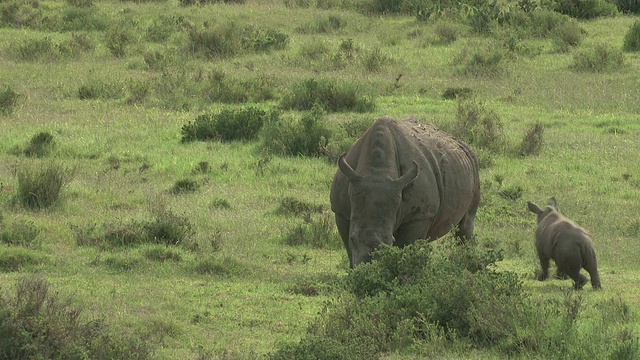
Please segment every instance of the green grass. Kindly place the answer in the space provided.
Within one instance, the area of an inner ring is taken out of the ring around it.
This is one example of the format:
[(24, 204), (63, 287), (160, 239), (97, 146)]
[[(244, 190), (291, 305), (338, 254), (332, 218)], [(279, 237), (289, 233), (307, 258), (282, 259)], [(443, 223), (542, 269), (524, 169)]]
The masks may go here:
[[(501, 121), (506, 150), (484, 153), (492, 165), (480, 170), (484, 193), (475, 228), (482, 240), (505, 249), (505, 258), (497, 268), (518, 273), (532, 299), (555, 299), (571, 286), (569, 281), (536, 282), (533, 275), (538, 266), (533, 243), (536, 218), (526, 210), (527, 199), (539, 203), (555, 195), (563, 212), (593, 233), (604, 291), (583, 290), (583, 330), (593, 326), (596, 305), (620, 297), (637, 319), (640, 246), (640, 171), (637, 158), (640, 153), (640, 58), (636, 52), (624, 52), (624, 65), (597, 72), (572, 70), (576, 54), (592, 53), (599, 43), (621, 51), (625, 35), (637, 19), (624, 15), (577, 22), (585, 31), (580, 43), (560, 52), (553, 37), (524, 37), (504, 46), (504, 38), (468, 34), (464, 25), (451, 20), (455, 36), (444, 34), (443, 20), (417, 21), (414, 16), (369, 16), (353, 8), (354, 1), (310, 1), (311, 6), (297, 6), (305, 1), (251, 0), (238, 4), (183, 6), (176, 1), (127, 2), (94, 0), (90, 16), (79, 10), (85, 28), (69, 32), (54, 19), (71, 12), (69, 1), (41, 1), (50, 22), (37, 21), (37, 28), (0, 28), (0, 89), (8, 100), (0, 113), (0, 292), (12, 292), (19, 277), (35, 271), (48, 280), (52, 291), (73, 295), (87, 319), (103, 319), (112, 330), (148, 338), (155, 359), (204, 358), (256, 358), (276, 350), (281, 344), (300, 340), (330, 300), (341, 294), (338, 283), (347, 273), (348, 262), (329, 211), (329, 190), (336, 165), (323, 157), (292, 157), (265, 153), (261, 138), (247, 141), (182, 141), (182, 128), (200, 116), (246, 105), (278, 110), (282, 119), (299, 120), (309, 113), (283, 109), (283, 99), (291, 98), (313, 79), (348, 90), (375, 105), (327, 111), (320, 121), (333, 131), (344, 124), (343, 141), (351, 141), (374, 119), (385, 114), (400, 119), (412, 115), (449, 129), (456, 121), (459, 101), (441, 99), (447, 88), (470, 88), (473, 99)], [(32, 210), (17, 201), (20, 171), (51, 162), (75, 169), (54, 207)], [(79, 246), (77, 229), (95, 229), (95, 237), (131, 224), (161, 225), (157, 220), (190, 225), (179, 241), (149, 241), (133, 246)], [(189, 51), (189, 25), (201, 30), (213, 19), (224, 19), (220, 30), (253, 29), (253, 46), (242, 47), (242, 35), (223, 58)], [(464, 341), (432, 343), (432, 355), (454, 358), (502, 358), (492, 349), (472, 349)], [(459, 58), (468, 44), (490, 44), (501, 56), (496, 68), (471, 60), (472, 54)], [(538, 153), (522, 157), (515, 150), (535, 123), (545, 127)], [(34, 156), (24, 155), (37, 134), (50, 134), (56, 146)], [(279, 214), (284, 203), (310, 207), (308, 214)], [(62, 46), (75, 37), (89, 42), (69, 56)], [(126, 24), (127, 38), (119, 41), (112, 24)], [(387, 355), (393, 359), (421, 357), (410, 350)], [(47, 37), (43, 48), (22, 47)], [(80, 89), (91, 90), (98, 95), (80, 98)], [(266, 49), (255, 44), (279, 44)]]

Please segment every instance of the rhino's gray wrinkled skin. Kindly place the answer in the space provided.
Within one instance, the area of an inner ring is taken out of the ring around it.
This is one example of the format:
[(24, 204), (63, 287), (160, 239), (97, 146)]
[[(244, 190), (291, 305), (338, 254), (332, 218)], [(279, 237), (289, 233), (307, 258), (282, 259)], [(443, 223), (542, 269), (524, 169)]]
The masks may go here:
[(574, 282), (574, 289), (579, 290), (586, 284), (587, 280), (580, 272), (582, 267), (590, 274), (592, 287), (597, 290), (601, 288), (600, 278), (597, 268), (597, 262), (593, 244), (588, 232), (565, 217), (558, 211), (556, 199), (552, 197), (548, 202), (548, 206), (542, 209), (532, 202), (528, 202), (528, 209), (532, 212), (537, 214), (538, 220), (538, 226), (536, 232), (536, 247), (542, 270), (538, 275), (538, 280), (542, 281), (548, 278), (549, 259), (553, 259), (557, 266), (559, 275), (568, 275)]
[(397, 121), (389, 117), (381, 117), (350, 148), (338, 161), (338, 170), (333, 181), (330, 198), (338, 230), (346, 248), (351, 267), (371, 259), (371, 251), (382, 245), (406, 246), (419, 239), (434, 240), (446, 234), (456, 225), (458, 237), (465, 239), (473, 237), (475, 215), (479, 204), (480, 190), (477, 158), (469, 146), (431, 125), (410, 117), (402, 121)]

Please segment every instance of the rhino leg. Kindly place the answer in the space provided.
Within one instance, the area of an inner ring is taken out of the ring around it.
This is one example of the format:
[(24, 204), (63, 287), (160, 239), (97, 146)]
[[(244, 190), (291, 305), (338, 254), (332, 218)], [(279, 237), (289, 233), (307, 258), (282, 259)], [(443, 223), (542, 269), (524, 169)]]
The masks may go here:
[(335, 219), (339, 234), (342, 239), (347, 252), (350, 265), (353, 269), (353, 261), (350, 247), (349, 246), (349, 238), (350, 224), (350, 220), (338, 214), (335, 214)]
[(478, 207), (479, 202), (477, 198), (474, 198), (473, 203), (474, 203), (469, 210), (463, 217), (459, 223), (456, 232), (456, 237), (462, 241), (469, 240), (473, 238), (474, 234), (475, 221), (475, 217)]
[(432, 221), (426, 222), (423, 220), (414, 220), (403, 224), (398, 228), (394, 234), (395, 241), (394, 244), (395, 246), (402, 247), (413, 243), (419, 239), (426, 239), (428, 231), (431, 226)]
[(581, 290), (582, 288), (588, 281), (586, 277), (578, 272), (577, 273), (571, 274), (570, 275), (574, 282), (574, 290)]
[(590, 274), (590, 278), (591, 284), (593, 289), (601, 289), (601, 285), (599, 275), (596, 264), (589, 264), (583, 268)]
[(548, 277), (548, 272), (550, 260), (551, 259), (540, 256), (540, 260), (541, 270), (538, 274), (537, 276), (537, 280), (542, 281), (546, 280)]

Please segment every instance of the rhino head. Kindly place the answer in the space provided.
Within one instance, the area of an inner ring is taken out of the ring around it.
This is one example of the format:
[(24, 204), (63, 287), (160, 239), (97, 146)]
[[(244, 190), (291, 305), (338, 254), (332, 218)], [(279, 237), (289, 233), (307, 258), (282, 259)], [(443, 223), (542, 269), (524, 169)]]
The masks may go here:
[(350, 184), (349, 189), (350, 204), (351, 208), (349, 230), (349, 239), (348, 243), (351, 268), (362, 262), (367, 262), (371, 260), (371, 252), (376, 248), (382, 245), (393, 245), (395, 241), (393, 233), (398, 226), (403, 189), (418, 176), (418, 164), (414, 161), (414, 168), (397, 178), (392, 178), (388, 176), (371, 174), (367, 176), (358, 175), (342, 156), (338, 160), (339, 169), (348, 179)]

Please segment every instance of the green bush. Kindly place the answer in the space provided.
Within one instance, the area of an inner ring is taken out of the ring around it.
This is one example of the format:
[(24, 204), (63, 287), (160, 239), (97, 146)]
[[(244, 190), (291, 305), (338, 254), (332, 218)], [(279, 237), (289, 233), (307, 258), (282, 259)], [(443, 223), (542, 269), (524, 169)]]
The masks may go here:
[(38, 209), (49, 208), (57, 203), (64, 187), (74, 178), (77, 171), (75, 167), (68, 166), (55, 162), (38, 162), (23, 165), (17, 171), (18, 188), (17, 191), (17, 199), (20, 204), (26, 208), (31, 209)]
[(265, 110), (251, 106), (237, 109), (224, 109), (215, 114), (206, 114), (198, 116), (193, 122), (190, 122), (182, 127), (182, 142), (214, 140), (231, 141), (239, 140), (243, 141), (255, 139), (263, 126), (268, 120), (278, 116), (277, 110)]
[(103, 99), (120, 99), (124, 95), (123, 90), (123, 84), (116, 82), (110, 82), (94, 79), (87, 83), (80, 85), (77, 92), (78, 98), (82, 100)]
[(18, 59), (24, 61), (39, 61), (54, 60), (58, 58), (60, 54), (56, 45), (50, 37), (46, 36), (41, 38), (35, 38), (25, 39), (18, 43), (11, 43), (10, 48)]
[(0, 114), (7, 115), (11, 114), (14, 110), (18, 103), (18, 99), (20, 98), (20, 94), (17, 93), (11, 86), (7, 85), (3, 91), (0, 91)]
[(614, 16), (618, 13), (617, 6), (605, 0), (582, 0), (578, 1), (574, 0), (554, 0), (554, 10), (558, 12), (572, 17), (578, 19), (593, 19), (599, 17), (610, 16)]
[(573, 62), (570, 66), (571, 69), (581, 72), (598, 72), (618, 70), (624, 66), (624, 54), (621, 49), (619, 49), (608, 44), (601, 43), (594, 46), (594, 47), (575, 54), (573, 58)]
[(313, 19), (313, 21), (309, 22), (298, 28), (297, 27), (297, 32), (302, 34), (323, 33), (330, 33), (345, 27), (346, 26), (346, 22), (341, 16), (337, 15), (326, 15), (328, 16), (317, 17)]
[(305, 112), (300, 119), (290, 117), (286, 118), (276, 117), (272, 117), (266, 122), (261, 134), (262, 142), (262, 147), (269, 153), (292, 156), (317, 156), (321, 155), (321, 149), (326, 143), (331, 136), (331, 132), (326, 123), (324, 112), (320, 106), (315, 106), (309, 112)]
[(153, 20), (146, 30), (145, 37), (150, 41), (163, 44), (175, 33), (181, 31), (187, 27), (185, 19), (181, 16), (177, 15), (169, 15), (161, 14)]
[(623, 13), (640, 14), (640, 2), (636, 0), (611, 0), (609, 1), (616, 5), (618, 10)]
[(297, 225), (283, 237), (283, 244), (290, 246), (307, 246), (314, 248), (341, 249), (343, 243), (339, 237), (335, 229), (335, 224), (332, 213), (325, 211), (319, 214), (315, 213), (310, 213), (302, 218), (304, 223)]
[(325, 110), (335, 112), (345, 111), (368, 112), (374, 110), (374, 102), (370, 97), (364, 96), (359, 94), (358, 86), (354, 84), (343, 83), (339, 83), (335, 80), (310, 78), (294, 85), (291, 90), (286, 93), (280, 103), (281, 107), (285, 109), (302, 110), (309, 110), (317, 104), (321, 105)]
[(129, 47), (136, 42), (136, 31), (133, 25), (128, 22), (124, 21), (112, 25), (104, 33), (106, 47), (107, 47), (112, 55), (118, 58), (121, 58), (125, 56)]
[(555, 45), (560, 52), (568, 52), (571, 48), (576, 47), (580, 44), (585, 36), (583, 31), (577, 22), (568, 22), (563, 24), (556, 27), (552, 33), (553, 41)]
[(205, 103), (210, 104), (211, 102), (228, 103), (262, 102), (273, 99), (275, 96), (273, 80), (268, 75), (260, 75), (252, 78), (242, 77), (240, 78), (229, 76), (225, 72), (215, 70), (208, 73), (200, 83), (196, 83), (195, 86), (199, 95)]
[(152, 345), (140, 337), (127, 337), (110, 329), (103, 320), (87, 320), (83, 315), (81, 307), (75, 305), (73, 297), (64, 297), (51, 290), (47, 281), (36, 275), (20, 277), (16, 285), (15, 294), (4, 293), (0, 295), (0, 359), (78, 359), (82, 358), (103, 359), (152, 359)]
[[(97, 8), (92, 6), (85, 7), (69, 7), (63, 11), (61, 19), (61, 31), (103, 31), (107, 29), (109, 25), (109, 22), (107, 17), (101, 14)], [(93, 0), (76, 0), (79, 1), (91, 2)]]
[(623, 50), (630, 52), (636, 52), (640, 51), (640, 20), (634, 22), (634, 23), (629, 29), (625, 35), (624, 40)]

